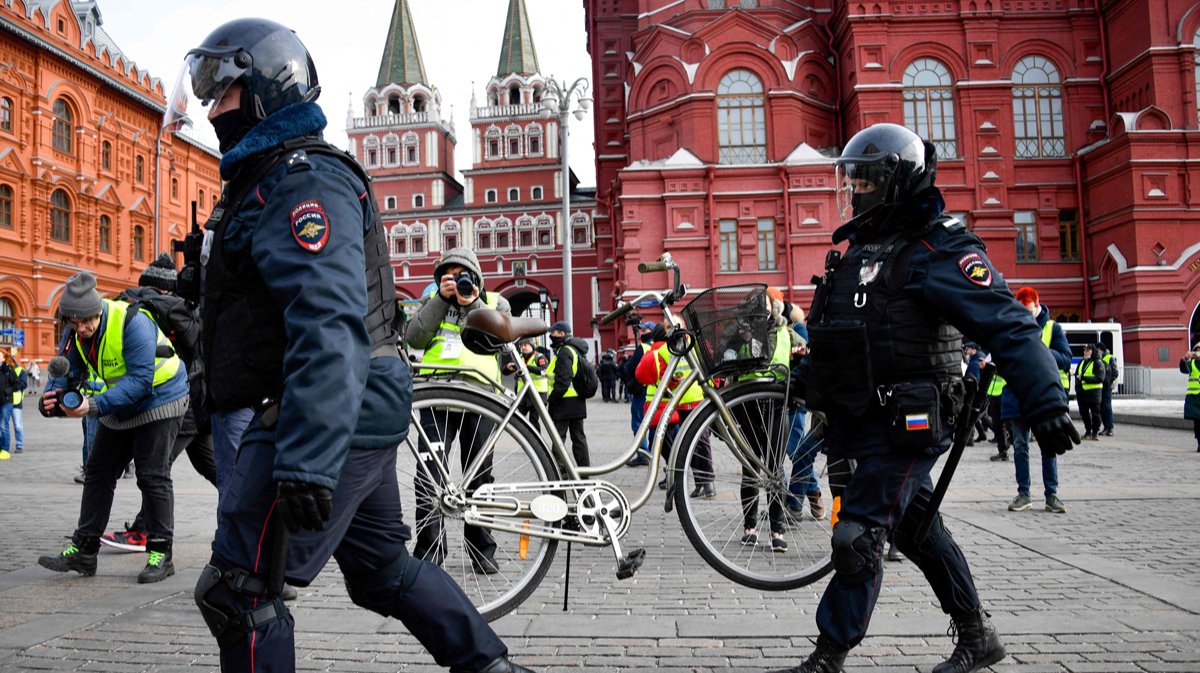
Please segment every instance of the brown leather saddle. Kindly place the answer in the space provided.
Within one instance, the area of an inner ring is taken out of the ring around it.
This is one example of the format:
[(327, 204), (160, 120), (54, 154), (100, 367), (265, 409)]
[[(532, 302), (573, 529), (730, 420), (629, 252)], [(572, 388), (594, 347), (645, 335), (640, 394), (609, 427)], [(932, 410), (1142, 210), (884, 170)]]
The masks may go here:
[(523, 338), (539, 336), (549, 331), (549, 327), (542, 319), (525, 317), (514, 317), (490, 308), (479, 308), (467, 314), (461, 336), (464, 345), (473, 352), (482, 355), (492, 355), (500, 352), (505, 344), (513, 342)]

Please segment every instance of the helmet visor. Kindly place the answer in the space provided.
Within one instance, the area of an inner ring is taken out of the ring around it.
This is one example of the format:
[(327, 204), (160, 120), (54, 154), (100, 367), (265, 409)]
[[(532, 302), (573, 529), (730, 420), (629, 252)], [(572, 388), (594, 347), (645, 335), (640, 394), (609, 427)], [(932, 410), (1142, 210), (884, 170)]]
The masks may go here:
[(169, 98), (163, 126), (175, 130), (191, 122), (188, 112), (189, 108), (195, 111), (196, 105), (206, 107), (220, 100), (226, 92), (247, 70), (249, 66), (238, 66), (238, 53), (203, 53), (193, 50), (185, 58), (175, 85)]
[(893, 154), (869, 158), (847, 158), (839, 159), (836, 164), (837, 205), (840, 218), (845, 221), (862, 214), (881, 203), (885, 202), (896, 163)]

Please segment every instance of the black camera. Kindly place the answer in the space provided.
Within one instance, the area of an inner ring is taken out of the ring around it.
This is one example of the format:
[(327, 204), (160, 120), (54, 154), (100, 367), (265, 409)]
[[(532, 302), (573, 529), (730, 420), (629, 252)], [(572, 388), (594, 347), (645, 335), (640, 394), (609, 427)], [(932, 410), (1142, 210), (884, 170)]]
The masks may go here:
[(639, 326), (642, 322), (642, 316), (639, 314), (634, 312), (627, 314), (624, 318), (624, 324), (628, 326)]
[(56, 402), (54, 409), (50, 412), (52, 417), (66, 417), (66, 410), (74, 410), (78, 408), (82, 405), (84, 397), (80, 389), (76, 386), (70, 386), (64, 389), (54, 391)]
[(66, 417), (66, 410), (73, 410), (82, 405), (84, 397), (81, 388), (81, 382), (72, 378), (70, 374), (70, 364), (66, 357), (59, 356), (52, 358), (48, 366), (49, 377), (46, 389), (48, 394), (53, 394), (55, 403), (51, 411), (43, 414), (53, 417)]
[(460, 297), (466, 298), (470, 297), (476, 289), (476, 284), (473, 276), (469, 271), (463, 270), (455, 277), (456, 291)]

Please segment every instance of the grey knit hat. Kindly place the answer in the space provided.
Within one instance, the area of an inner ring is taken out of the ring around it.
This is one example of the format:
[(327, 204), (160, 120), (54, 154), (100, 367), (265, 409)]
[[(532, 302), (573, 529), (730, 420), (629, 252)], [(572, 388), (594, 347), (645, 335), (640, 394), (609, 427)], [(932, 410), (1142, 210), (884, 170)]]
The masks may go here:
[(139, 287), (151, 287), (172, 293), (176, 291), (177, 281), (177, 272), (175, 263), (169, 254), (164, 252), (159, 255), (142, 273), (139, 279)]
[(435, 282), (439, 282), (447, 269), (453, 266), (461, 266), (470, 272), (474, 277), (474, 282), (482, 288), (484, 284), (481, 268), (474, 250), (460, 247), (446, 251), (436, 264), (433, 277)]
[(88, 318), (101, 314), (103, 309), (102, 299), (96, 289), (96, 278), (90, 271), (80, 271), (67, 279), (59, 306), (59, 313), (65, 319), (79, 319)]

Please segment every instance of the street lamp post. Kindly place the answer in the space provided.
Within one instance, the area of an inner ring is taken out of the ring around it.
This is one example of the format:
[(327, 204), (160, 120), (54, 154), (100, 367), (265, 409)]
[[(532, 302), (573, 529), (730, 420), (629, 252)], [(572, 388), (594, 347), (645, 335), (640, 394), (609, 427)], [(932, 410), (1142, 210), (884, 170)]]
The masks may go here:
[[(589, 84), (586, 78), (579, 78), (569, 87), (551, 77), (547, 81), (542, 101), (544, 118), (556, 116), (559, 122), (559, 150), (561, 157), (561, 174), (563, 241), (563, 286), (561, 297), (563, 313), (567, 320), (573, 320), (572, 261), (571, 257), (572, 245), (572, 232), (570, 218), (570, 188), (568, 154), (568, 125), (569, 117), (572, 113), (577, 120), (582, 120), (592, 101), (588, 94)], [(574, 111), (570, 108), (576, 103)]]

